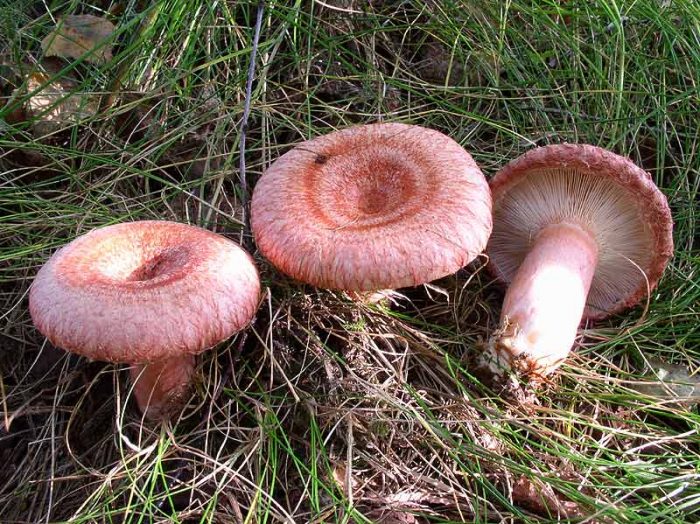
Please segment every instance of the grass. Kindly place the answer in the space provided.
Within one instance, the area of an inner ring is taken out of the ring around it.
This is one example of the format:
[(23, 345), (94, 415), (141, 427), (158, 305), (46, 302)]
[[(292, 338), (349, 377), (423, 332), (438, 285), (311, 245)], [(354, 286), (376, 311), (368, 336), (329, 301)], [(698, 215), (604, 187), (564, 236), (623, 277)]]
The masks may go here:
[[(199, 358), (196, 389), (190, 403), (170, 425), (154, 428), (140, 423), (123, 369), (70, 356), (50, 346), (32, 326), (25, 299), (34, 274), (55, 249), (93, 227), (130, 220), (158, 218), (194, 223), (239, 240), (243, 234), (238, 150), (256, 3), (167, 0), (146, 8), (146, 2), (25, 1), (0, 3), (2, 95), (13, 99), (0, 113), (0, 345), (3, 429), (0, 434), (0, 521), (5, 522), (522, 522), (572, 520), (592, 522), (690, 522), (700, 519), (698, 408), (638, 394), (648, 359), (676, 363), (696, 372), (700, 364), (700, 257), (697, 222), (700, 179), (697, 72), (700, 68), (700, 6), (691, 0), (442, 2), (386, 1), (266, 2), (246, 148), (246, 171), (250, 187), (270, 162), (299, 141), (343, 127), (380, 120), (408, 122), (442, 130), (464, 145), (489, 177), (511, 159), (534, 146), (563, 141), (594, 143), (628, 156), (649, 171), (668, 198), (674, 214), (676, 253), (644, 315), (641, 307), (586, 329), (576, 352), (535, 401), (516, 404), (490, 390), (471, 374), (470, 362), (497, 323), (503, 291), (482, 268), (483, 260), (433, 285), (405, 291), (407, 299), (392, 307), (355, 304), (343, 295), (298, 284), (277, 273), (261, 256), (256, 257), (267, 293), (252, 329)], [(103, 65), (57, 62), (48, 77), (74, 78), (67, 91), (93, 97), (100, 110), (77, 123), (60, 122), (44, 137), (35, 127), (49, 117), (12, 118), (30, 95), (12, 94), (38, 66), (40, 43), (58, 16), (73, 13), (108, 14), (119, 31), (113, 61)]]

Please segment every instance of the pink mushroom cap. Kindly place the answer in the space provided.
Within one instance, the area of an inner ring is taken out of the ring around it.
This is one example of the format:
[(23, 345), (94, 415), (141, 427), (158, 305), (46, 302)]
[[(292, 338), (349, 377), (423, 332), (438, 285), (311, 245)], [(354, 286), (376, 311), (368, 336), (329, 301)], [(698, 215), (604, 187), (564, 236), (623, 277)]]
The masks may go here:
[(484, 249), (491, 231), (491, 198), (486, 180), (471, 156), (456, 142), (440, 132), (413, 125), (389, 123), (358, 126), (335, 132), (304, 142), (280, 157), (266, 171), (256, 185), (251, 204), (252, 229), (259, 249), (277, 268), (296, 279), (324, 288), (361, 292), (418, 285), (451, 274), (470, 262)]
[(654, 183), (648, 173), (626, 158), (601, 148), (590, 145), (564, 144), (544, 146), (530, 151), (509, 163), (490, 180), (494, 209), (494, 229), (487, 248), (490, 270), (503, 282), (510, 284), (538, 235), (547, 226), (564, 222), (576, 224), (591, 235), (597, 246), (598, 259), (583, 315), (584, 319), (601, 319), (634, 305), (655, 288), (673, 252), (672, 217), (666, 198)]
[(221, 236), (197, 227), (166, 221), (141, 221), (115, 225), (96, 229), (76, 239), (56, 252), (38, 273), (30, 290), (29, 307), (34, 324), (54, 345), (92, 359), (125, 363), (146, 363), (195, 354), (215, 345), (245, 327), (256, 313), (260, 292), (259, 277), (251, 257), (236, 244)]

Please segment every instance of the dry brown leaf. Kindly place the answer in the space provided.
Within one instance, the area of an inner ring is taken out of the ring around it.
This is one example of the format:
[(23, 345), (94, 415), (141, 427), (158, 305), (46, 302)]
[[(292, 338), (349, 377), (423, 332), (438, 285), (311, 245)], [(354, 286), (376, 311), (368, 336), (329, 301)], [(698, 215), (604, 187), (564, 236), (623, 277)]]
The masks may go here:
[(70, 93), (76, 86), (72, 80), (64, 78), (56, 80), (46, 85), (48, 77), (41, 73), (33, 73), (28, 78), (25, 92), (31, 93), (44, 85), (42, 89), (29, 98), (26, 104), (25, 109), (28, 117), (33, 118), (32, 129), (35, 135), (42, 136), (58, 131), (70, 125), (78, 123), (95, 115), (98, 111), (99, 104), (98, 97), (80, 93)]
[(112, 46), (105, 42), (113, 34), (115, 27), (112, 23), (105, 19), (91, 15), (66, 15), (60, 19), (55, 29), (43, 39), (42, 46), (45, 56), (58, 56), (66, 58), (81, 58), (84, 54), (87, 62), (102, 64), (112, 59)]
[(514, 502), (542, 516), (550, 517), (554, 516), (569, 519), (586, 517), (586, 511), (577, 503), (566, 499), (562, 496), (554, 491), (552, 487), (547, 484), (529, 479), (522, 475), (515, 483), (512, 490), (512, 497)]
[(417, 524), (418, 520), (415, 515), (406, 511), (394, 510), (388, 509), (390, 510), (377, 510), (367, 515), (372, 518), (377, 524)]

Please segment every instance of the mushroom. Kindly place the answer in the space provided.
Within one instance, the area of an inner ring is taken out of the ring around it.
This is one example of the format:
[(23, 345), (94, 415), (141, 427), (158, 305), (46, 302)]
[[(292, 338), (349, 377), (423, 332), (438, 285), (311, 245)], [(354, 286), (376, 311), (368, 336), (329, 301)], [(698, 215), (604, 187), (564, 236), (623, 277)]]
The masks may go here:
[(595, 146), (564, 144), (537, 148), (514, 160), (496, 174), (490, 182), (494, 204), (494, 230), (487, 247), (490, 268), (497, 278), (509, 285), (502, 309), (500, 327), (491, 339), (485, 356), (492, 371), (516, 370), (535, 377), (549, 374), (559, 366), (569, 353), (582, 320), (599, 320), (635, 304), (654, 289), (673, 251), (672, 219), (666, 198), (654, 184), (649, 174), (625, 158)]
[(224, 340), (245, 327), (256, 313), (260, 292), (259, 277), (251, 257), (240, 247), (224, 237), (200, 228), (168, 221), (140, 221), (99, 228), (79, 237), (55, 253), (38, 272), (30, 290), (29, 307), (34, 325), (56, 346), (92, 359), (130, 364), (135, 397), (141, 410), (151, 419), (166, 418), (187, 393), (194, 367), (194, 356)]
[(261, 253), (283, 272), (299, 280), (319, 287), (354, 292), (367, 292), (418, 285), (453, 273), (473, 260), (484, 248), (491, 230), (491, 200), (487, 182), (471, 156), (456, 142), (440, 132), (413, 125), (387, 123), (352, 127), (304, 142), (283, 155), (268, 168), (256, 185), (251, 204), (252, 230)]

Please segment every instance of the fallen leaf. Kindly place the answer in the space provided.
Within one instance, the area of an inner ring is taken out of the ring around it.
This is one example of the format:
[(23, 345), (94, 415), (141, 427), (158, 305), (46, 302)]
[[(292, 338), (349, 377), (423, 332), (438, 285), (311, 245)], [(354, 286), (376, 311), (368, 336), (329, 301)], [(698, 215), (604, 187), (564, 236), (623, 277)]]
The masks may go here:
[(542, 482), (531, 480), (522, 475), (514, 484), (512, 490), (512, 498), (515, 503), (528, 509), (544, 517), (553, 517), (570, 519), (577, 518), (581, 518), (587, 516), (587, 512), (577, 503), (566, 499), (561, 495), (554, 491), (552, 487)]
[(61, 78), (48, 83), (49, 77), (42, 73), (33, 73), (29, 77), (22, 93), (15, 91), (14, 96), (31, 93), (41, 88), (26, 101), (25, 109), (28, 119), (32, 120), (32, 131), (37, 136), (44, 136), (81, 122), (93, 116), (98, 112), (99, 102), (98, 97), (74, 91), (77, 85), (74, 81), (66, 78)]
[(76, 59), (84, 56), (87, 62), (102, 64), (112, 59), (112, 46), (106, 42), (113, 34), (115, 27), (112, 23), (105, 19), (91, 15), (66, 15), (60, 19), (55, 29), (43, 39), (42, 46), (45, 56), (57, 56)]
[(654, 359), (648, 359), (648, 366), (651, 370), (646, 381), (633, 384), (632, 388), (641, 393), (662, 400), (668, 400), (686, 404), (700, 404), (700, 374), (691, 375), (685, 366), (669, 363)]

